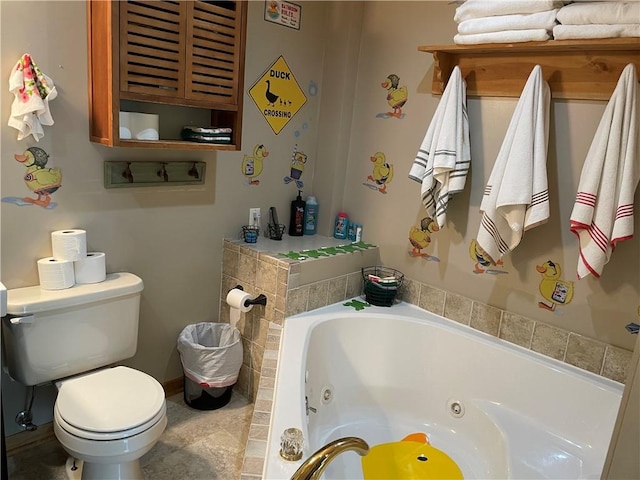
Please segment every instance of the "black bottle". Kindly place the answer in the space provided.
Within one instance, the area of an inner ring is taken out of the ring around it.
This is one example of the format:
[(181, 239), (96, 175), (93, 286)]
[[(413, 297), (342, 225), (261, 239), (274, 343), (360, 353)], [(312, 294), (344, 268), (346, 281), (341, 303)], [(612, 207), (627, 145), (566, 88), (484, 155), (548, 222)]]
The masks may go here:
[(301, 193), (298, 189), (298, 194), (295, 200), (291, 201), (291, 213), (289, 227), (289, 232), (288, 230), (290, 236), (303, 236), (304, 220), (304, 214), (305, 206), (306, 202), (302, 200)]

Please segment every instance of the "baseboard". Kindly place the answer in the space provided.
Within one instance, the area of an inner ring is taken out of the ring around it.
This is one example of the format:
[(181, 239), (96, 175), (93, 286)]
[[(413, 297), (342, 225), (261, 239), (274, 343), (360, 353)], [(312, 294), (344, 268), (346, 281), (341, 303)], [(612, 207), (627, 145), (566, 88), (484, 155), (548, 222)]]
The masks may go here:
[(172, 396), (176, 394), (182, 393), (184, 389), (184, 385), (183, 376), (175, 379), (167, 381), (163, 383), (163, 387), (165, 391), (165, 396), (168, 397)]
[[(11, 435), (5, 438), (6, 454), (8, 457), (20, 452), (25, 449), (31, 448), (44, 443), (54, 438), (53, 422), (49, 422), (38, 426), (37, 430), (31, 432), (27, 431), (20, 432)], [(183, 376), (163, 383), (166, 397), (181, 393), (184, 387), (183, 380)]]

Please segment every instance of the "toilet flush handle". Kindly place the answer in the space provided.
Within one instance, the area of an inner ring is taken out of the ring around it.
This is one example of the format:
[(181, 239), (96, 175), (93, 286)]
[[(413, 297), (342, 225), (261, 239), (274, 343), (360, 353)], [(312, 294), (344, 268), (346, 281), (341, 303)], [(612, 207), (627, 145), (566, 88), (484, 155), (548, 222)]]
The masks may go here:
[(29, 323), (34, 323), (34, 315), (28, 315), (23, 317), (17, 316), (8, 315), (2, 318), (6, 319), (12, 325), (25, 324)]

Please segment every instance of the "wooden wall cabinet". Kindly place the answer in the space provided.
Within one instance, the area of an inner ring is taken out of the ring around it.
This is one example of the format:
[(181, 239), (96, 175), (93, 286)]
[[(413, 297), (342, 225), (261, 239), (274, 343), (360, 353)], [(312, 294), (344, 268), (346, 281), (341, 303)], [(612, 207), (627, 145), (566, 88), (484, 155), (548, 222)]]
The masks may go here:
[[(184, 149), (226, 150), (239, 150), (241, 146), (242, 110), (247, 2), (242, 1), (88, 1), (88, 43), (90, 140), (108, 146)], [(160, 114), (160, 141), (119, 139), (119, 110)], [(181, 123), (202, 126), (230, 127), (233, 131), (231, 144), (216, 144), (187, 142), (180, 139)]]

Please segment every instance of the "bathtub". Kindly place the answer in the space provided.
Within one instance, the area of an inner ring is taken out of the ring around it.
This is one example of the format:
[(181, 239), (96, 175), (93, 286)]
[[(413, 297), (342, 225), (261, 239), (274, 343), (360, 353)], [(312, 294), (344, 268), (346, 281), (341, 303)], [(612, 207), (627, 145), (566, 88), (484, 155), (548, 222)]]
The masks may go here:
[[(279, 455), (281, 432), (295, 426), (303, 431), (305, 442), (303, 460), (330, 441), (347, 436), (361, 437), (372, 447), (381, 443), (399, 441), (410, 433), (425, 432), (432, 446), (443, 451), (457, 463), (466, 479), (553, 479), (600, 478), (623, 390), (623, 385), (507, 342), (405, 303), (389, 307), (370, 307), (357, 311), (340, 303), (286, 319), (279, 357), (274, 403), (271, 419), (263, 477), (269, 480), (290, 478), (302, 461), (285, 461)], [(361, 457), (350, 451), (337, 456), (325, 471), (324, 479), (362, 479)]]

